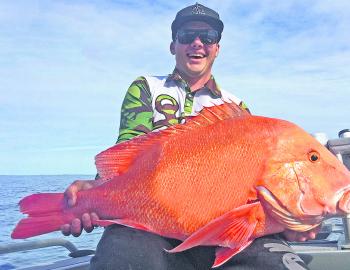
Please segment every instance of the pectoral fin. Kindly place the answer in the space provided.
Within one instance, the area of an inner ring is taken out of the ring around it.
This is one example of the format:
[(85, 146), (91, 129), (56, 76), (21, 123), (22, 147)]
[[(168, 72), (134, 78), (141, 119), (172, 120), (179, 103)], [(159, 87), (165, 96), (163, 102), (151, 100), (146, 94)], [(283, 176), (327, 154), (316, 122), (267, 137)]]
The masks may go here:
[(249, 240), (242, 246), (233, 248), (223, 247), (218, 247), (216, 251), (216, 257), (214, 263), (212, 267), (215, 268), (220, 266), (226, 262), (234, 256), (243, 250), (251, 244), (253, 240)]
[(244, 205), (229, 212), (212, 221), (191, 235), (182, 243), (180, 245), (169, 251), (170, 253), (180, 252), (199, 245), (215, 245), (225, 247), (223, 250), (219, 249), (217, 253), (218, 256), (214, 265), (219, 266), (233, 256), (238, 253), (250, 244), (252, 240), (251, 237), (258, 222), (256, 215), (257, 212), (261, 206), (259, 202), (255, 202), (255, 203)]

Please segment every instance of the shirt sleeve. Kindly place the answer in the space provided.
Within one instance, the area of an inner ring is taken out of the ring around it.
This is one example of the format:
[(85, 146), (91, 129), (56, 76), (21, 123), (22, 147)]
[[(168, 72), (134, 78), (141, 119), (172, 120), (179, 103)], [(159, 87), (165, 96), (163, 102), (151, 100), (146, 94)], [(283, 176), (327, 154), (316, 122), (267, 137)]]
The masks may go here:
[(144, 77), (139, 77), (132, 83), (128, 89), (123, 102), (121, 109), (121, 115), (119, 133), (117, 143), (128, 140), (136, 136), (145, 134), (151, 132), (153, 129), (153, 116), (152, 99), (150, 90), (147, 81)]

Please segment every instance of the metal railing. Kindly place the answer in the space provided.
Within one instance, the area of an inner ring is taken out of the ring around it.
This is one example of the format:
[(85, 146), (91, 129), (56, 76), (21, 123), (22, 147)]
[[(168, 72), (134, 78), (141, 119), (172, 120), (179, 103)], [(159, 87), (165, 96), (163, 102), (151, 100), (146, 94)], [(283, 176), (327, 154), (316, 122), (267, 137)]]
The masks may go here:
[(28, 241), (16, 243), (9, 243), (2, 245), (0, 245), (0, 254), (5, 254), (14, 252), (31, 250), (35, 249), (44, 248), (48, 247), (59, 246), (63, 247), (67, 249), (72, 253), (78, 252), (78, 250), (70, 241), (60, 238), (51, 238), (53, 239)]

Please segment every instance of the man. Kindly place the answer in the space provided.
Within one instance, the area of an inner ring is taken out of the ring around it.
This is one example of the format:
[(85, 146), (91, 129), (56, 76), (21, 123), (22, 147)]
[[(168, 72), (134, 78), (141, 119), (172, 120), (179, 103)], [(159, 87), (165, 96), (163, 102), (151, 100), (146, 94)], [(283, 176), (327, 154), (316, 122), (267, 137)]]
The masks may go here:
[[(216, 12), (197, 3), (179, 11), (171, 26), (172, 32), (172, 41), (170, 45), (170, 52), (175, 56), (176, 64), (173, 73), (167, 76), (147, 76), (137, 78), (131, 85), (128, 90), (122, 106), (121, 115), (120, 132), (117, 143), (175, 124), (182, 123), (186, 116), (190, 116), (199, 111), (205, 106), (222, 103), (224, 99), (229, 99), (238, 104), (243, 110), (247, 108), (241, 100), (220, 88), (216, 82), (211, 72), (213, 64), (220, 51), (219, 43), (224, 26)], [(179, 244), (178, 240), (165, 238), (161, 236), (122, 226), (115, 225), (107, 227), (97, 247), (96, 254), (91, 261), (91, 269), (210, 269), (215, 257), (215, 247), (196, 247), (184, 252), (173, 254), (166, 253), (163, 249), (171, 249)], [(286, 244), (276, 236), (268, 236), (255, 240), (252, 245), (218, 269), (288, 269), (288, 257), (291, 264), (298, 264), (298, 269), (307, 268), (298, 256), (292, 253)], [(66, 235), (72, 234), (79, 237), (83, 227), (88, 232), (92, 230), (94, 222), (98, 217), (95, 213), (85, 213), (81, 220), (75, 219), (71, 224), (67, 224), (62, 227), (62, 232)], [(90, 188), (104, 181), (102, 178), (92, 181), (76, 181), (65, 192), (70, 205), (74, 205), (77, 191)], [(315, 232), (300, 234), (288, 232), (286, 236), (293, 240), (304, 240), (315, 237)], [(269, 248), (276, 251), (270, 253)]]

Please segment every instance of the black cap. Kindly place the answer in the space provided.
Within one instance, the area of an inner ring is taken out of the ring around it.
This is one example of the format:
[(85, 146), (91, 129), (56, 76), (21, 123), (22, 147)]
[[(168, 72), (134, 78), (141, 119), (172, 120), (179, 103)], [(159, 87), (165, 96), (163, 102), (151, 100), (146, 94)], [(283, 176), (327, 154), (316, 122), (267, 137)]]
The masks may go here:
[(213, 29), (218, 31), (219, 35), (219, 41), (224, 27), (223, 23), (220, 19), (219, 14), (215, 11), (198, 3), (195, 4), (187, 7), (179, 11), (176, 15), (175, 19), (172, 23), (171, 27), (172, 31), (172, 38), (175, 42), (177, 32), (180, 27), (185, 23), (189, 21), (202, 21), (208, 23)]
[(338, 134), (339, 138), (344, 138), (348, 132), (350, 135), (350, 129), (344, 129), (340, 131), (339, 132)]

